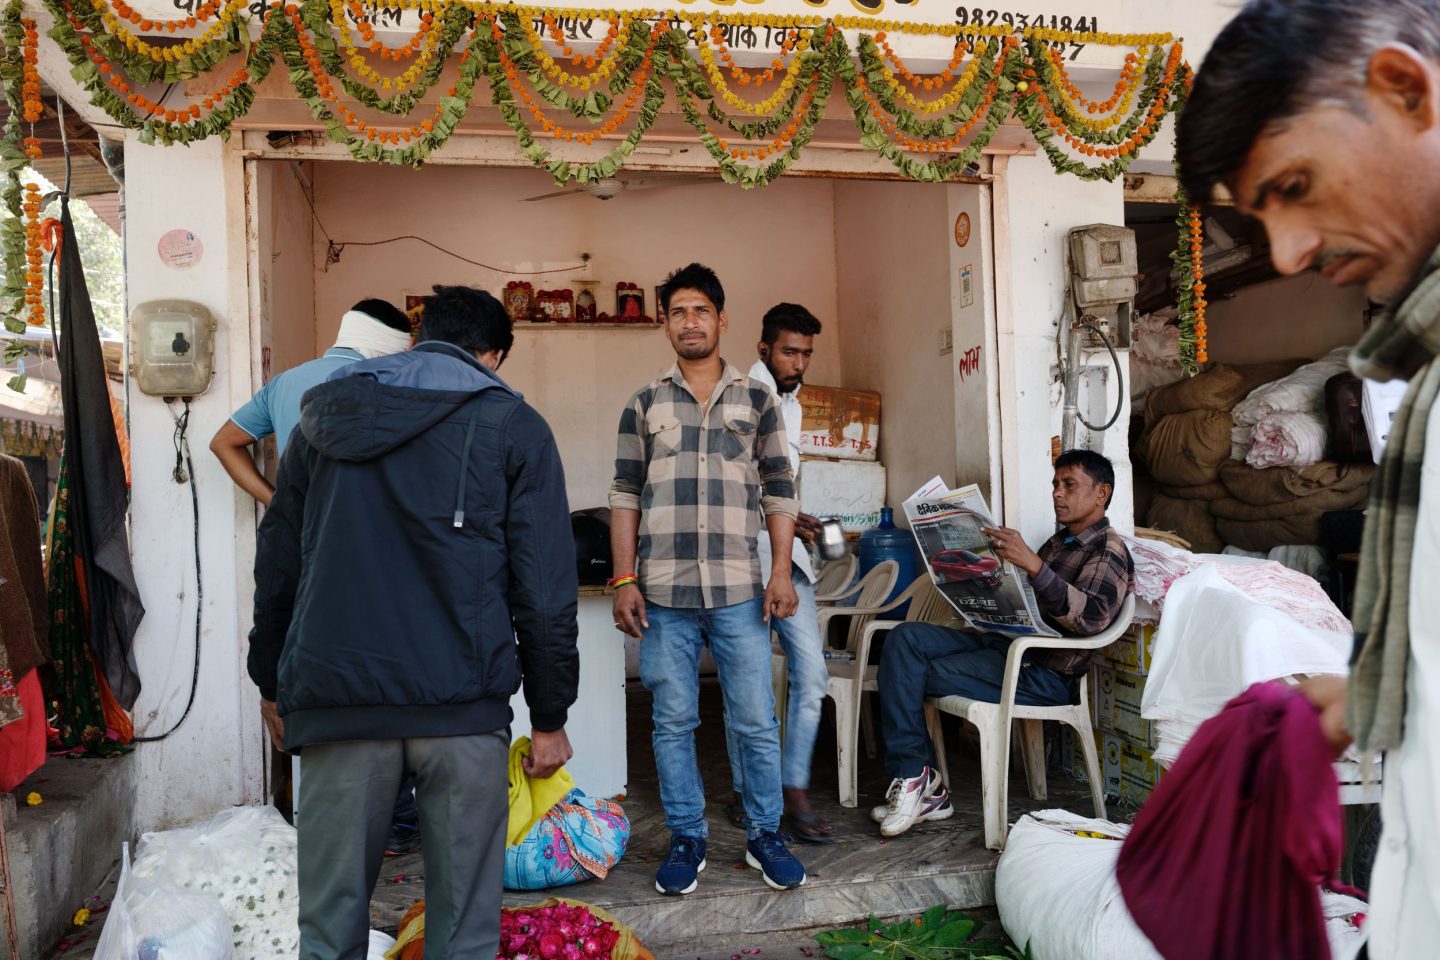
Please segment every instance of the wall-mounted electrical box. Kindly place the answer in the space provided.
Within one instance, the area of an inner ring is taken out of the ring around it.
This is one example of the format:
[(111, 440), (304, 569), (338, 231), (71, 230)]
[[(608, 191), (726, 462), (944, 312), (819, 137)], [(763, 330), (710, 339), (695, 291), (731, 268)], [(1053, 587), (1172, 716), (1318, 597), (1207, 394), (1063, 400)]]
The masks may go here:
[[(1113, 225), (1097, 224), (1070, 230), (1071, 289), (1077, 316), (1086, 318), (1102, 328), (1114, 347), (1121, 349), (1131, 346), (1131, 315), (1138, 285), (1138, 262), (1135, 235), (1132, 229)], [(1088, 329), (1083, 334), (1086, 346), (1102, 346), (1098, 336)]]
[(130, 374), (140, 391), (148, 396), (167, 397), (193, 397), (204, 393), (209, 387), (213, 374), (216, 321), (206, 306), (189, 301), (163, 300), (143, 303), (135, 308), (130, 317)]

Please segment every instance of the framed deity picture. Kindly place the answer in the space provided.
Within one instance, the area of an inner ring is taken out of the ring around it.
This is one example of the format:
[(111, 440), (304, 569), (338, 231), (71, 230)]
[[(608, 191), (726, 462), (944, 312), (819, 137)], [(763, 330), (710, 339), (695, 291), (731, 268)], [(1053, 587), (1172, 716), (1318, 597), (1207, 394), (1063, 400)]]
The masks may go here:
[(534, 305), (534, 289), (530, 283), (523, 281), (510, 281), (506, 286), (503, 293), (503, 304), (513, 323), (531, 321)]
[(619, 282), (616, 288), (616, 321), (624, 323), (639, 323), (646, 321), (644, 291), (634, 283)]
[(536, 295), (536, 303), (540, 312), (546, 320), (554, 322), (571, 322), (575, 321), (573, 292), (568, 289), (563, 290), (541, 290)]
[(665, 319), (662, 307), (662, 299), (660, 293), (662, 286), (656, 286), (655, 291), (655, 298), (654, 302), (655, 310), (655, 322), (663, 324)]

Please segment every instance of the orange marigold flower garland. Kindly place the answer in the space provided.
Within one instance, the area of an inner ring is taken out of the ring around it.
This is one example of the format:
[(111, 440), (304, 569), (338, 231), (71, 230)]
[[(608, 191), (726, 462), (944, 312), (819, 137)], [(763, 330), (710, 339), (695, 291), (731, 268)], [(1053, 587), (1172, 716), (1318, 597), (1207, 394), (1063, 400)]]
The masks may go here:
[[(410, 143), (431, 133), (444, 112), (443, 104), (437, 107), (430, 116), (402, 130), (389, 129), (370, 124), (361, 118), (341, 102), (340, 94), (327, 73), (318, 51), (306, 30), (299, 7), (292, 4), (284, 8), (284, 15), (290, 19), (297, 37), (301, 55), (311, 70), (316, 89), (322, 98), (331, 103), (331, 112), (342, 121), (348, 132), (359, 138), (386, 145), (397, 146)], [(463, 65), (471, 55), (468, 48), (461, 51), (458, 58)], [(457, 96), (457, 88), (453, 86), (447, 91), (450, 96)]]
[(1203, 213), (1198, 206), (1190, 206), (1188, 210), (1189, 254), (1192, 288), (1191, 314), (1193, 318), (1195, 341), (1195, 360), (1198, 365), (1208, 362), (1208, 331), (1205, 317), (1207, 304), (1205, 296), (1206, 286), (1203, 259), (1204, 235)]
[[(1154, 101), (1132, 133), (1118, 143), (1110, 146), (1089, 143), (1071, 131), (1066, 121), (1055, 108), (1042, 85), (1037, 83), (1033, 88), (1046, 123), (1078, 154), (1108, 160), (1131, 156), (1151, 139), (1163, 120), (1169, 106), (1168, 94), (1183, 63), (1181, 44), (1177, 41), (1171, 47)], [(1033, 70), (1027, 70), (1026, 81), (1034, 81), (1038, 79)]]
[(43, 268), (43, 238), (40, 220), (42, 197), (40, 186), (32, 181), (24, 185), (24, 196), (22, 205), (25, 221), (26, 282), (24, 300), (26, 304), (29, 324), (39, 326), (45, 324), (45, 312), (43, 300), (44, 273)]
[(31, 135), (24, 138), (22, 148), (29, 159), (39, 159), (42, 155), (41, 143), (33, 134), (33, 125), (41, 120), (43, 113), (40, 76), (38, 70), (38, 30), (35, 20), (25, 19), (22, 23), (24, 38), (22, 57), (22, 103), (24, 120), (31, 125)]
[(521, 107), (532, 115), (543, 131), (556, 139), (591, 144), (617, 132), (640, 102), (654, 67), (653, 61), (656, 45), (663, 33), (661, 29), (652, 29), (644, 55), (629, 93), (617, 110), (594, 130), (575, 132), (551, 120), (522, 81), (520, 69), (506, 51), (503, 42), (505, 34), (498, 19), (491, 21), (490, 27), (500, 66)]

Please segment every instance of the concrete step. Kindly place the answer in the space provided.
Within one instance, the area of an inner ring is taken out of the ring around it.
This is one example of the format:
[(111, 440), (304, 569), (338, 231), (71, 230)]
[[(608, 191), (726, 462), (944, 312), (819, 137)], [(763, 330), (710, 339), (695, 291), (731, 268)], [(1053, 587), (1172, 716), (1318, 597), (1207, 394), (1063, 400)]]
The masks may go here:
[[(101, 885), (118, 859), (121, 841), (134, 838), (137, 765), (132, 754), (110, 759), (51, 759), (13, 793), (18, 801), (12, 817), (6, 813), (5, 838), (16, 916), (20, 960), (42, 960), (66, 934), (75, 913)], [(32, 791), (40, 794), (44, 803), (31, 808), (23, 799)], [(10, 960), (8, 946), (0, 936), (0, 960)]]

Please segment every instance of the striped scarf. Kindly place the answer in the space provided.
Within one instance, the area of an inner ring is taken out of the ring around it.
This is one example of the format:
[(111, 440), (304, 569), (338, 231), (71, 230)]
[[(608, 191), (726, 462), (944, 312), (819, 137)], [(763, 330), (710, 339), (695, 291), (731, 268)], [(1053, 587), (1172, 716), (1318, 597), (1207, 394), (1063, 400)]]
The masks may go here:
[(1397, 747), (1401, 743), (1409, 652), (1409, 609), (1412, 561), (1421, 487), (1421, 470), (1431, 409), (1440, 390), (1440, 363), (1434, 362), (1440, 351), (1440, 253), (1438, 249), (1426, 266), (1420, 283), (1392, 314), (1374, 326), (1362, 339), (1351, 356), (1351, 367), (1358, 376), (1378, 380), (1408, 379), (1411, 383), (1394, 418), (1382, 461), (1372, 484), (1362, 544), (1352, 617), (1356, 632), (1354, 660), (1348, 695), (1347, 726), (1366, 755)]

